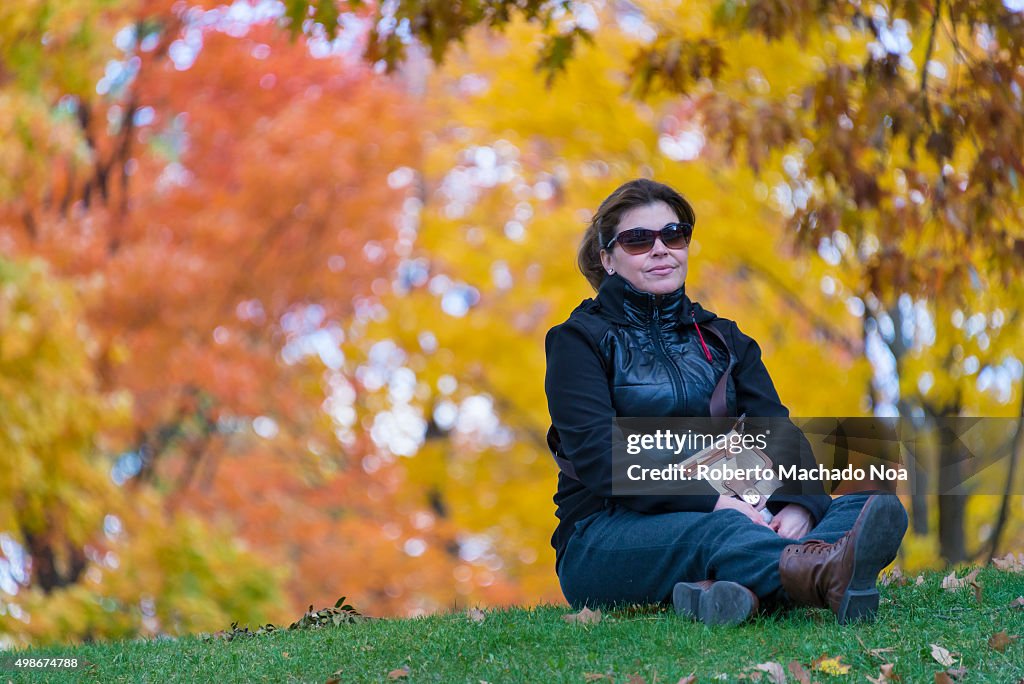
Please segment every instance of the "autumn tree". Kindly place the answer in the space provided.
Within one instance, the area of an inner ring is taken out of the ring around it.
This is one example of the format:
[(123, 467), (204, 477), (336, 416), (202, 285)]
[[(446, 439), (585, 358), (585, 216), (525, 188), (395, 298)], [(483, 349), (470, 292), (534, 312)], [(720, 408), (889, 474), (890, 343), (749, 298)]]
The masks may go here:
[(17, 645), (95, 638), (115, 638), (162, 631), (182, 632), (217, 628), (230, 619), (258, 621), (275, 608), (280, 573), (240, 547), (230, 530), (216, 528), (189, 514), (164, 515), (155, 493), (129, 497), (111, 478), (103, 433), (130, 419), (131, 399), (127, 392), (101, 392), (91, 361), (98, 347), (81, 320), (81, 307), (70, 284), (52, 277), (38, 260), (23, 265), (0, 258), (0, 445), (0, 530), (5, 556), (0, 587), (14, 595), (0, 602), (0, 635)]
[[(31, 617), (59, 602), (82, 609), (97, 592), (117, 593), (145, 619), (146, 631), (181, 631), (229, 623), (225, 601), (254, 598), (235, 618), (288, 620), (312, 602), (332, 602), (342, 593), (374, 613), (414, 609), (413, 588), (443, 586), (431, 573), (451, 576), (447, 564), (411, 573), (406, 564), (423, 553), (408, 543), (420, 508), (391, 500), (395, 469), (370, 467), (362, 460), (376, 449), (367, 431), (347, 417), (359, 387), (339, 349), (345, 319), (370, 317), (389, 270), (409, 241), (393, 224), (402, 196), (387, 176), (417, 158), (416, 110), (394, 82), (378, 77), (338, 45), (313, 39), (293, 41), (261, 16), (227, 8), (198, 9), (169, 3), (131, 3), (99, 11), (87, 2), (61, 21), (82, 20), (98, 37), (83, 49), (83, 87), (73, 90), (40, 66), (38, 82), (4, 81), (5, 92), (35, 103), (34, 116), (14, 106), (8, 109), (4, 178), (11, 179), (0, 202), (0, 241), (7, 256), (43, 258), (56, 275), (73, 283), (95, 349), (74, 363), (86, 364), (100, 396), (119, 396), (128, 420), (82, 436), (67, 458), (97, 460), (92, 476), (109, 488), (111, 476), (134, 504), (119, 522), (130, 542), (116, 568), (103, 568), (91, 550), (106, 544), (112, 506), (71, 512), (79, 536), (35, 518), (32, 529), (4, 528), (27, 555), (17, 564), (33, 571), (10, 604)], [(188, 581), (188, 595), (158, 583), (159, 567), (181, 579), (217, 568), (204, 576), (229, 588), (261, 576), (265, 592), (222, 597), (207, 584)], [(8, 620), (15, 633), (79, 638), (112, 633), (77, 621), (60, 629), (36, 616), (37, 632)], [(91, 481), (57, 469), (41, 484), (72, 495)], [(11, 35), (51, 35), (60, 50), (79, 44), (48, 26), (17, 26)], [(262, 558), (254, 564), (242, 559), (222, 535), (236, 534)], [(76, 554), (52, 582), (41, 572), (50, 556)], [(17, 68), (20, 52), (4, 53), (4, 70)], [(251, 572), (238, 568), (229, 583), (216, 576), (234, 566), (252, 566)], [(177, 562), (181, 544), (197, 536), (189, 555)], [(277, 585), (287, 586), (288, 602), (273, 602)], [(93, 568), (103, 572), (105, 588), (95, 588)], [(47, 534), (35, 541), (26, 535), (41, 526)], [(142, 629), (138, 620), (122, 623), (123, 629)]]

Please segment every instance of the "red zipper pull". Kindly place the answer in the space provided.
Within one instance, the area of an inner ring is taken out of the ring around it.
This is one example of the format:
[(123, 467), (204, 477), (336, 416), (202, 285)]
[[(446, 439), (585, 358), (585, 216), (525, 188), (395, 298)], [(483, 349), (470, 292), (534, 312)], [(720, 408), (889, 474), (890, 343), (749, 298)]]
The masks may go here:
[(713, 363), (712, 357), (705, 342), (702, 334), (698, 325), (695, 320), (695, 313), (691, 311), (691, 317), (693, 321), (695, 327), (698, 333), (699, 339), (704, 352), (709, 363)]

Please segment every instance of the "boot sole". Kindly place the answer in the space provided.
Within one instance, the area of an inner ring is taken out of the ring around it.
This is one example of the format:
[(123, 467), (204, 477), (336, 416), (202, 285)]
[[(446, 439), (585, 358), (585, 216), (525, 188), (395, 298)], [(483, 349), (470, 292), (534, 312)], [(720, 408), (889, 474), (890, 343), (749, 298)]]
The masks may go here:
[(875, 495), (870, 497), (858, 519), (859, 528), (854, 544), (854, 565), (850, 580), (844, 592), (837, 614), (838, 624), (864, 620), (873, 620), (877, 612), (879, 596), (876, 586), (878, 574), (895, 559), (908, 525), (907, 513), (895, 495)]
[(752, 594), (748, 589), (734, 582), (718, 581), (706, 590), (696, 583), (677, 583), (673, 590), (673, 604), (677, 615), (696, 619), (707, 625), (736, 625), (745, 621), (755, 610)]

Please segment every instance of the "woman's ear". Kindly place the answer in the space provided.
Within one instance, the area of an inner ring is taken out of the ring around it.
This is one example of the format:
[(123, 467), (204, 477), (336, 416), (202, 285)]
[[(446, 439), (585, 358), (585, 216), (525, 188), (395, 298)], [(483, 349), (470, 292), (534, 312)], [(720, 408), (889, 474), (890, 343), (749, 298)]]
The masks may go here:
[(610, 253), (607, 250), (603, 249), (600, 252), (600, 258), (605, 271), (609, 273), (613, 271), (612, 260)]

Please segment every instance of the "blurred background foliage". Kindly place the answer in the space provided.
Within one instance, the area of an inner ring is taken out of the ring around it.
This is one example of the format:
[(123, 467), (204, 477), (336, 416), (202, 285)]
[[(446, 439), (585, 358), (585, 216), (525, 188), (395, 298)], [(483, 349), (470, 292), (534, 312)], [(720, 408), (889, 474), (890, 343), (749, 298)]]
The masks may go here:
[[(862, 3), (575, 1), (448, 2), (100, 0), (15, 0), (0, 7), (0, 632), (0, 645), (214, 631), (231, 623), (290, 622), (310, 604), (331, 605), (340, 594), (368, 615), (414, 615), (478, 604), (561, 602), (550, 545), (556, 470), (545, 445), (544, 334), (592, 292), (574, 267), (577, 244), (591, 211), (616, 185), (640, 175), (679, 187), (698, 212), (687, 293), (758, 340), (783, 400), (795, 416), (899, 415), (927, 425), (949, 416), (1022, 416), (1022, 349), (1024, 5), (1013, 0)], [(1024, 545), (1019, 468), (984, 488), (1009, 495), (912, 497), (913, 528), (898, 562), (908, 569), (987, 559)], [(939, 446), (927, 457), (948, 466), (957, 454)]]

